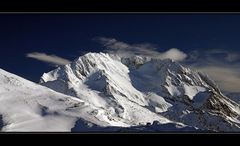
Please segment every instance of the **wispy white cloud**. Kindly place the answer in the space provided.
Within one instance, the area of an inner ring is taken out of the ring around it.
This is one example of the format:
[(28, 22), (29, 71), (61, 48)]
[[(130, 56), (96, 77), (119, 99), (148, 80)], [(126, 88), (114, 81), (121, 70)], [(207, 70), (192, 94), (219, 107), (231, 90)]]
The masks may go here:
[(237, 52), (224, 50), (216, 49), (210, 49), (212, 50), (201, 51), (193, 50), (193, 51), (189, 53), (188, 57), (185, 61), (184, 63), (185, 63), (189, 66), (195, 69), (200, 70), (208, 74), (212, 79), (216, 81), (216, 82), (223, 91), (232, 92), (240, 92), (240, 62), (239, 64), (240, 57)]
[(120, 56), (129, 57), (129, 56), (138, 55), (150, 57), (154, 58), (165, 59), (169, 58), (174, 60), (176, 61), (180, 61), (184, 60), (187, 56), (187, 54), (180, 50), (176, 48), (174, 48), (170, 49), (165, 52), (159, 52), (157, 49), (156, 45), (148, 43), (138, 44), (130, 44), (123, 42), (117, 40), (113, 38), (99, 37), (93, 39), (97, 41), (100, 43), (106, 48), (104, 51), (109, 53), (116, 54)]
[(195, 50), (191, 51), (188, 55), (188, 58), (184, 61), (189, 62), (194, 62), (198, 64), (206, 64), (210, 65), (215, 64), (213, 65), (231, 64), (240, 61), (240, 56), (238, 52), (224, 50), (218, 49), (211, 49), (203, 51), (205, 50), (198, 51), (200, 50)]
[(213, 49), (202, 51), (204, 50), (193, 50), (187, 54), (180, 50), (175, 48), (170, 49), (164, 52), (158, 52), (156, 45), (148, 43), (140, 44), (131, 44), (116, 40), (113, 38), (99, 37), (94, 39), (99, 42), (106, 48), (105, 51), (109, 53), (113, 53), (122, 56), (128, 56), (137, 55), (148, 56), (148, 57), (164, 59), (169, 58), (178, 61), (183, 61), (181, 62), (190, 67), (204, 72), (208, 74), (212, 79), (216, 81), (216, 82), (223, 91), (232, 92), (240, 92), (240, 55), (236, 52), (218, 49)]
[(173, 49), (170, 49), (167, 51), (159, 54), (159, 58), (163, 59), (170, 58), (174, 60), (179, 60), (180, 61), (184, 60), (187, 56), (188, 55), (183, 52), (175, 48), (171, 48)]
[(225, 60), (228, 60), (226, 61), (231, 62), (236, 61), (240, 59), (240, 55), (235, 53), (228, 53), (226, 57), (225, 56)]
[(26, 54), (26, 57), (32, 58), (45, 62), (49, 63), (55, 66), (61, 65), (65, 65), (71, 62), (71, 61), (68, 60), (58, 56), (54, 55), (48, 55), (44, 53), (34, 52)]
[(228, 92), (240, 92), (240, 77), (239, 70), (235, 68), (223, 66), (202, 66), (204, 67), (199, 67), (198, 69), (206, 73), (214, 80), (215, 80), (221, 89)]

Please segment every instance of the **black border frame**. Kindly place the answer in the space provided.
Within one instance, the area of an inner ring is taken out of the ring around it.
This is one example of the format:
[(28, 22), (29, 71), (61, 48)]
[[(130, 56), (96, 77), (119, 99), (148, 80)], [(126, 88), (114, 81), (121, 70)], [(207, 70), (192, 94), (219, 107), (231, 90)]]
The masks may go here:
[[(97, 13), (104, 14), (154, 14), (158, 13), (171, 14), (220, 14), (240, 14), (240, 4), (236, 1), (214, 1), (208, 2), (191, 0), (185, 1), (174, 1), (172, 0), (160, 2), (156, 0), (144, 2), (140, 0), (133, 0), (129, 2), (111, 0), (91, 1), (93, 0), (74, 2), (64, 1), (58, 1), (42, 2), (30, 1), (26, 2), (22, 1), (14, 2), (0, 2), (0, 14), (54, 14), (99, 14)], [(7, 144), (14, 143), (18, 144), (43, 145), (58, 144), (63, 145), (65, 144), (70, 145), (74, 144), (81, 145), (85, 144), (88, 145), (93, 143), (98, 145), (102, 144), (107, 145), (138, 145), (145, 144), (149, 145), (153, 144), (162, 145), (166, 144), (169, 145), (175, 144), (180, 145), (180, 144), (189, 145), (207, 145), (212, 144), (216, 145), (225, 144), (231, 145), (238, 141), (238, 137), (240, 133), (81, 133), (55, 132), (51, 133), (37, 132), (22, 133), (14, 132), (0, 133), (0, 140), (6, 142)]]

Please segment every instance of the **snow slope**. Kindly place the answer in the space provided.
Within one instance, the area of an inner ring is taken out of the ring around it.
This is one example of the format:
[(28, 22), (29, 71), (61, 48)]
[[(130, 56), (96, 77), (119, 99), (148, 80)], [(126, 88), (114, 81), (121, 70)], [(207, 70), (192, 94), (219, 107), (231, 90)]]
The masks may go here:
[[(103, 114), (107, 115), (115, 121), (121, 121), (128, 124), (133, 125), (145, 124), (154, 120), (160, 121), (163, 123), (170, 122), (169, 120), (148, 110), (148, 109), (143, 106), (148, 106), (148, 102), (144, 99), (144, 95), (133, 87), (131, 83), (130, 78), (128, 75), (129, 70), (126, 66), (117, 60), (113, 60), (108, 54), (102, 54), (97, 55), (93, 54), (89, 54), (80, 58), (71, 64), (67, 65), (62, 68), (59, 68), (52, 72), (43, 75), (41, 82), (49, 81), (47, 83), (43, 84), (59, 92), (80, 98), (80, 99), (89, 103), (99, 108), (107, 110)], [(146, 118), (141, 118), (144, 116)]]
[[(126, 124), (108, 122), (104, 116), (99, 116), (97, 117), (93, 114), (96, 108), (81, 100), (77, 98), (72, 97), (62, 94), (56, 92), (50, 89), (40, 85), (34, 83), (0, 69), (0, 112), (2, 124), (1, 125), (1, 130), (4, 131), (69, 131), (75, 126), (75, 122), (80, 120), (89, 123), (93, 123), (97, 124), (101, 126), (107, 126), (111, 125), (125, 126)], [(90, 127), (85, 126), (86, 129)]]
[[(34, 132), (38, 131), (42, 132), (71, 131), (83, 132), (92, 131), (98, 132), (99, 131), (121, 131), (125, 127), (129, 127), (125, 131), (131, 131), (132, 122), (118, 117), (111, 116), (106, 109), (99, 107), (75, 97), (62, 94), (54, 91), (48, 88), (29, 81), (0, 69), (0, 127), (1, 131), (12, 131), (17, 132), (21, 131), (30, 132), (28, 131)], [(182, 125), (175, 128), (176, 131), (187, 129), (195, 130), (196, 128), (173, 122), (142, 107), (133, 103), (128, 104), (134, 106), (135, 110), (131, 116), (136, 116), (135, 122), (148, 121), (156, 120), (163, 124), (161, 128), (163, 128), (169, 124), (173, 125)], [(142, 131), (145, 129), (138, 129), (135, 131)], [(140, 114), (146, 118), (139, 117)], [(85, 100), (88, 97), (84, 97)], [(143, 128), (146, 125), (142, 125)]]
[(110, 54), (102, 53), (89, 53), (75, 60), (70, 64), (60, 67), (48, 73), (44, 73), (40, 80), (41, 84), (61, 93), (73, 96), (89, 104), (102, 110), (102, 115), (105, 115), (113, 121), (120, 122), (133, 126), (138, 126), (145, 125), (154, 121), (158, 121), (162, 124), (174, 122), (183, 124), (205, 130), (222, 131), (239, 131), (239, 116), (240, 112), (238, 104), (222, 94), (213, 80), (203, 73), (197, 71), (193, 71), (169, 59), (164, 60), (147, 58), (139, 56), (135, 56), (128, 58), (122, 58)]

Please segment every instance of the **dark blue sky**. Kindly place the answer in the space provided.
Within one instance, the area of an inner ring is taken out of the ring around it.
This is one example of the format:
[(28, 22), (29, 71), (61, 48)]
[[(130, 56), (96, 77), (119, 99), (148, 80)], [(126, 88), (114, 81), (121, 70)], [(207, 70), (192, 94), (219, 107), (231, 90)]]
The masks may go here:
[(68, 14), (0, 14), (0, 63), (0, 68), (8, 71), (33, 81), (38, 81), (43, 72), (47, 72), (55, 68), (46, 63), (25, 56), (27, 53), (36, 52), (41, 52), (49, 54), (53, 54), (67, 59), (72, 60), (79, 56), (84, 52), (94, 51), (98, 52), (103, 50), (103, 46), (93, 40), (93, 38), (98, 36), (114, 38), (120, 41), (132, 44), (137, 43), (149, 43), (156, 44), (159, 51), (165, 51), (171, 48), (177, 48), (187, 53), (193, 50), (205, 51), (209, 49), (215, 49), (232, 50), (239, 53), (240, 43), (240, 15), (227, 14), (214, 14), (216, 15), (205, 14), (144, 14)]

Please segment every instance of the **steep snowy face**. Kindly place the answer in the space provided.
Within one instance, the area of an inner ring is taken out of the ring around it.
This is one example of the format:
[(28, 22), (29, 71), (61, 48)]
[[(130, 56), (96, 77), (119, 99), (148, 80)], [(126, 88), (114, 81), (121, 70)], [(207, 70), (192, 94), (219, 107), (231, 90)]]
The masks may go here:
[(147, 126), (143, 124), (139, 126), (133, 127), (132, 123), (125, 120), (122, 120), (110, 115), (105, 109), (96, 107), (78, 98), (58, 93), (50, 89), (32, 82), (0, 69), (0, 131), (29, 132), (53, 132), (60, 131), (85, 132), (94, 131), (92, 132), (105, 131), (166, 131), (167, 129), (175, 131), (189, 130), (194, 131), (199, 129), (176, 122), (172, 122), (161, 116), (150, 112), (141, 107), (135, 106), (136, 110), (141, 113), (143, 117), (150, 117), (158, 122), (156, 122)]
[[(41, 79), (41, 84), (62, 93), (77, 97), (84, 101), (89, 103), (94, 106), (105, 110), (104, 114), (109, 115), (113, 120), (122, 121), (129, 124), (133, 125), (137, 125), (140, 123), (144, 123), (151, 122), (155, 119), (164, 123), (169, 122), (169, 120), (148, 110), (143, 106), (148, 106), (148, 101), (146, 101), (144, 96), (141, 92), (134, 88), (131, 82), (129, 75), (129, 70), (127, 66), (121, 63), (120, 58), (114, 58), (111, 55), (102, 53), (89, 53), (83, 56), (82, 56), (77, 59), (72, 63), (62, 67), (60, 67), (48, 73), (43, 75)], [(141, 118), (144, 114), (145, 118)]]
[[(3, 131), (64, 131), (69, 131), (80, 126), (82, 127), (77, 129), (80, 131), (84, 131), (95, 130), (91, 128), (91, 124), (95, 124), (102, 127), (109, 126), (119, 126), (124, 127), (129, 125), (119, 122), (110, 121), (105, 115), (101, 115), (102, 110), (90, 105), (87, 103), (77, 98), (58, 93), (48, 88), (34, 83), (0, 69), (0, 130)], [(81, 123), (87, 123), (85, 124), (78, 125)]]
[[(144, 64), (137, 69), (133, 69), (130, 71), (130, 75), (132, 75), (133, 81), (136, 81), (136, 87), (139, 87), (139, 89), (144, 91), (145, 90), (149, 91), (158, 92), (163, 96), (167, 96), (170, 98), (174, 98), (181, 97), (177, 99), (179, 100), (184, 100), (183, 95), (185, 98), (185, 100), (192, 100), (195, 95), (199, 92), (202, 92), (208, 90), (213, 90), (220, 93), (220, 92), (216, 84), (204, 74), (199, 72), (196, 72), (184, 67), (178, 63), (173, 61), (174, 60), (166, 59), (167, 60), (152, 59), (152, 60)], [(143, 87), (142, 89), (140, 88)]]
[[(131, 76), (132, 82), (135, 88), (142, 92), (151, 94), (147, 94), (146, 98), (150, 100), (150, 101), (163, 98), (167, 102), (161, 106), (157, 106), (156, 102), (150, 106), (153, 106), (153, 111), (157, 112), (171, 120), (181, 122), (188, 125), (195, 126), (202, 129), (207, 129), (219, 131), (239, 129), (239, 115), (240, 113), (238, 104), (227, 97), (223, 95), (213, 80), (212, 80), (205, 74), (201, 72), (193, 71), (188, 68), (183, 67), (182, 65), (169, 59), (164, 60), (152, 59), (151, 60), (142, 65), (136, 69), (130, 69), (129, 75)], [(158, 110), (158, 107), (163, 107), (163, 105), (168, 107), (165, 112)], [(170, 104), (172, 106), (166, 106)], [(218, 122), (223, 121), (225, 122)]]
[[(192, 126), (198, 127), (202, 129), (219, 131), (220, 130), (238, 130), (239, 124), (239, 105), (222, 94), (215, 83), (206, 75), (200, 72), (194, 71), (184, 67), (178, 63), (168, 59), (164, 60), (147, 58), (148, 57), (135, 56), (128, 58), (121, 58), (116, 56), (103, 53), (89, 53), (75, 60), (70, 64), (58, 68), (48, 73), (44, 73), (40, 81), (41, 84), (59, 92), (76, 97), (98, 108), (105, 110), (104, 114), (112, 117), (112, 119), (134, 125), (146, 124), (148, 122), (152, 123), (155, 120), (165, 123), (172, 121), (180, 122)], [(218, 124), (213, 125), (214, 122)]]
[[(130, 70), (123, 64), (118, 60), (113, 59), (109, 54), (99, 53), (101, 54), (95, 53), (89, 53), (76, 60), (71, 64), (69, 64), (63, 67), (58, 68), (55, 70), (43, 75), (40, 81), (44, 85), (51, 87), (60, 92), (65, 93), (76, 96), (81, 98), (83, 94), (90, 94), (78, 89), (85, 88), (91, 89), (91, 91), (96, 91), (95, 93), (101, 92), (106, 96), (110, 97), (106, 99), (84, 99), (90, 102), (98, 101), (96, 103), (92, 103), (96, 105), (102, 106), (106, 100), (115, 100), (115, 98), (111, 97), (114, 94), (118, 94), (123, 93), (130, 101), (135, 102), (141, 105), (145, 105), (146, 104), (140, 92), (139, 92), (131, 85), (131, 81), (128, 74)], [(58, 81), (58, 84), (54, 83)], [(93, 95), (92, 98), (96, 98)], [(69, 93), (69, 89), (71, 90)]]

